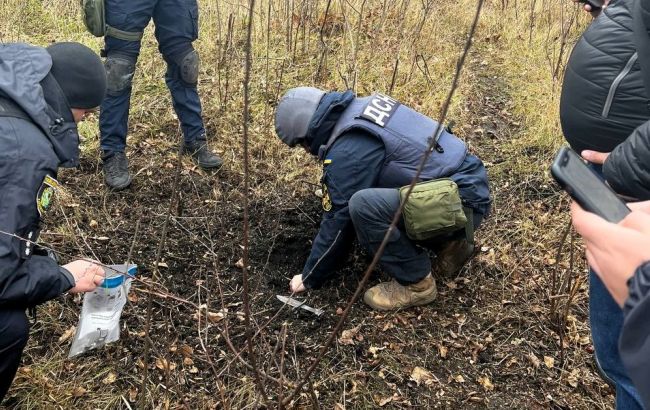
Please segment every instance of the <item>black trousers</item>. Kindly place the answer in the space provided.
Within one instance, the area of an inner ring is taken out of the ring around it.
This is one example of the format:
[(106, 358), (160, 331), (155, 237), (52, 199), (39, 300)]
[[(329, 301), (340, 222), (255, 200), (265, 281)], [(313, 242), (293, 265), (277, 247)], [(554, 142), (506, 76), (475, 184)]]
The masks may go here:
[(0, 405), (13, 381), (14, 377), (19, 366), (23, 350), (28, 340), (29, 334), (29, 323), (24, 310), (16, 309), (5, 309), (0, 311)]

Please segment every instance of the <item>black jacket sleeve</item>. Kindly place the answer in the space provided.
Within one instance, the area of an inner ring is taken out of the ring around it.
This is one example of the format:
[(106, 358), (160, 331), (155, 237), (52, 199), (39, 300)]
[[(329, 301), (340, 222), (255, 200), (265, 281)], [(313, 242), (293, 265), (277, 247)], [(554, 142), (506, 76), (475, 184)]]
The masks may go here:
[(385, 149), (382, 142), (360, 131), (350, 131), (339, 138), (329, 151), (324, 163), (323, 178), (323, 197), (324, 212), (318, 234), (314, 240), (311, 251), (302, 273), (303, 281), (307, 288), (317, 288), (346, 261), (353, 240), (355, 236), (354, 229), (349, 212), (348, 203), (353, 194), (359, 190), (372, 187), (376, 182), (383, 162)]
[(605, 178), (610, 185), (617, 193), (642, 200), (650, 199), (650, 161), (646, 160), (650, 157), (650, 120), (639, 127), (630, 135), (626, 141), (622, 143), (613, 150), (606, 161), (603, 167), (603, 171)]
[(625, 304), (624, 309), (625, 319), (620, 339), (619, 346), (621, 357), (632, 381), (638, 390), (646, 408), (650, 408), (650, 263), (644, 263), (636, 272), (629, 282), (630, 295)]
[[(650, 121), (637, 127), (627, 139), (613, 150), (604, 165), (603, 171), (606, 179), (613, 189), (618, 193), (643, 200), (650, 199), (650, 148)], [(650, 0), (638, 0), (635, 5), (633, 16), (633, 27), (634, 41), (637, 50), (638, 58), (647, 95), (650, 95), (650, 30)]]
[(54, 298), (73, 287), (73, 280), (70, 273), (59, 267), (56, 261), (46, 256), (34, 254), (35, 245), (28, 246), (28, 242), (22, 239), (37, 240), (40, 220), (36, 203), (39, 190), (46, 175), (54, 175), (56, 164), (41, 150), (24, 144), (26, 132), (32, 132), (32, 128), (25, 128), (24, 134), (14, 132), (21, 124), (15, 121), (12, 129), (10, 121), (4, 120), (0, 127), (0, 288), (0, 308), (9, 307), (24, 308), (33, 306)]

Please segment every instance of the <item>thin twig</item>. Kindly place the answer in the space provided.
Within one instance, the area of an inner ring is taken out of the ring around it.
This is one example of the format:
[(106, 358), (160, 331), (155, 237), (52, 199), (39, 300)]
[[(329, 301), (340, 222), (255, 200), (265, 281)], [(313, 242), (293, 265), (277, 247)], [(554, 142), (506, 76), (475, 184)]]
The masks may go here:
[[(284, 366), (285, 358), (285, 347), (287, 331), (287, 323), (285, 322), (282, 327), (281, 335), (280, 335), (282, 342), (280, 354), (281, 355), (280, 359), (279, 374), (280, 381), (283, 379)], [(278, 403), (281, 410), (283, 407), (283, 393), (284, 393), (282, 384), (280, 385), (278, 397)]]
[(243, 301), (245, 332), (248, 351), (256, 382), (265, 404), (267, 400), (267, 396), (264, 385), (260, 376), (257, 364), (257, 355), (253, 348), (253, 341), (251, 329), (251, 320), (249, 280), (248, 266), (249, 262), (249, 190), (250, 180), (248, 139), (250, 118), (250, 83), (252, 60), (252, 51), (251, 40), (253, 24), (255, 0), (249, 0), (249, 8), (246, 47), (245, 70), (243, 87), (244, 87), (243, 133), (244, 179), (243, 229), (243, 273), (242, 277), (243, 285)]

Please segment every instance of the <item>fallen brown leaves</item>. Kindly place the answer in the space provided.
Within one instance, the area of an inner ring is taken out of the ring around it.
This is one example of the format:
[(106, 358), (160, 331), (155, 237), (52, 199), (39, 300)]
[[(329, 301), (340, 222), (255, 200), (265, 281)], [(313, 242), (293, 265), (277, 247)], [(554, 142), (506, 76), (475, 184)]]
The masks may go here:
[(437, 378), (429, 371), (421, 367), (416, 366), (411, 373), (410, 379), (414, 381), (418, 386), (422, 384), (426, 386), (430, 386), (437, 382), (438, 382)]

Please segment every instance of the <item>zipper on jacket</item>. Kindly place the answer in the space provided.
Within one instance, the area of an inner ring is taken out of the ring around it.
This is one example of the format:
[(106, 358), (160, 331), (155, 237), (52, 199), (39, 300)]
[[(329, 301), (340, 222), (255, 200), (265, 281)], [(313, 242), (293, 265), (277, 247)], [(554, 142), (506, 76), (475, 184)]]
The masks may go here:
[(607, 118), (609, 114), (617, 88), (625, 77), (630, 73), (634, 64), (637, 60), (638, 54), (635, 52), (629, 59), (622, 71), (620, 72), (614, 80), (611, 85), (603, 108), (602, 115), (603, 118)]

